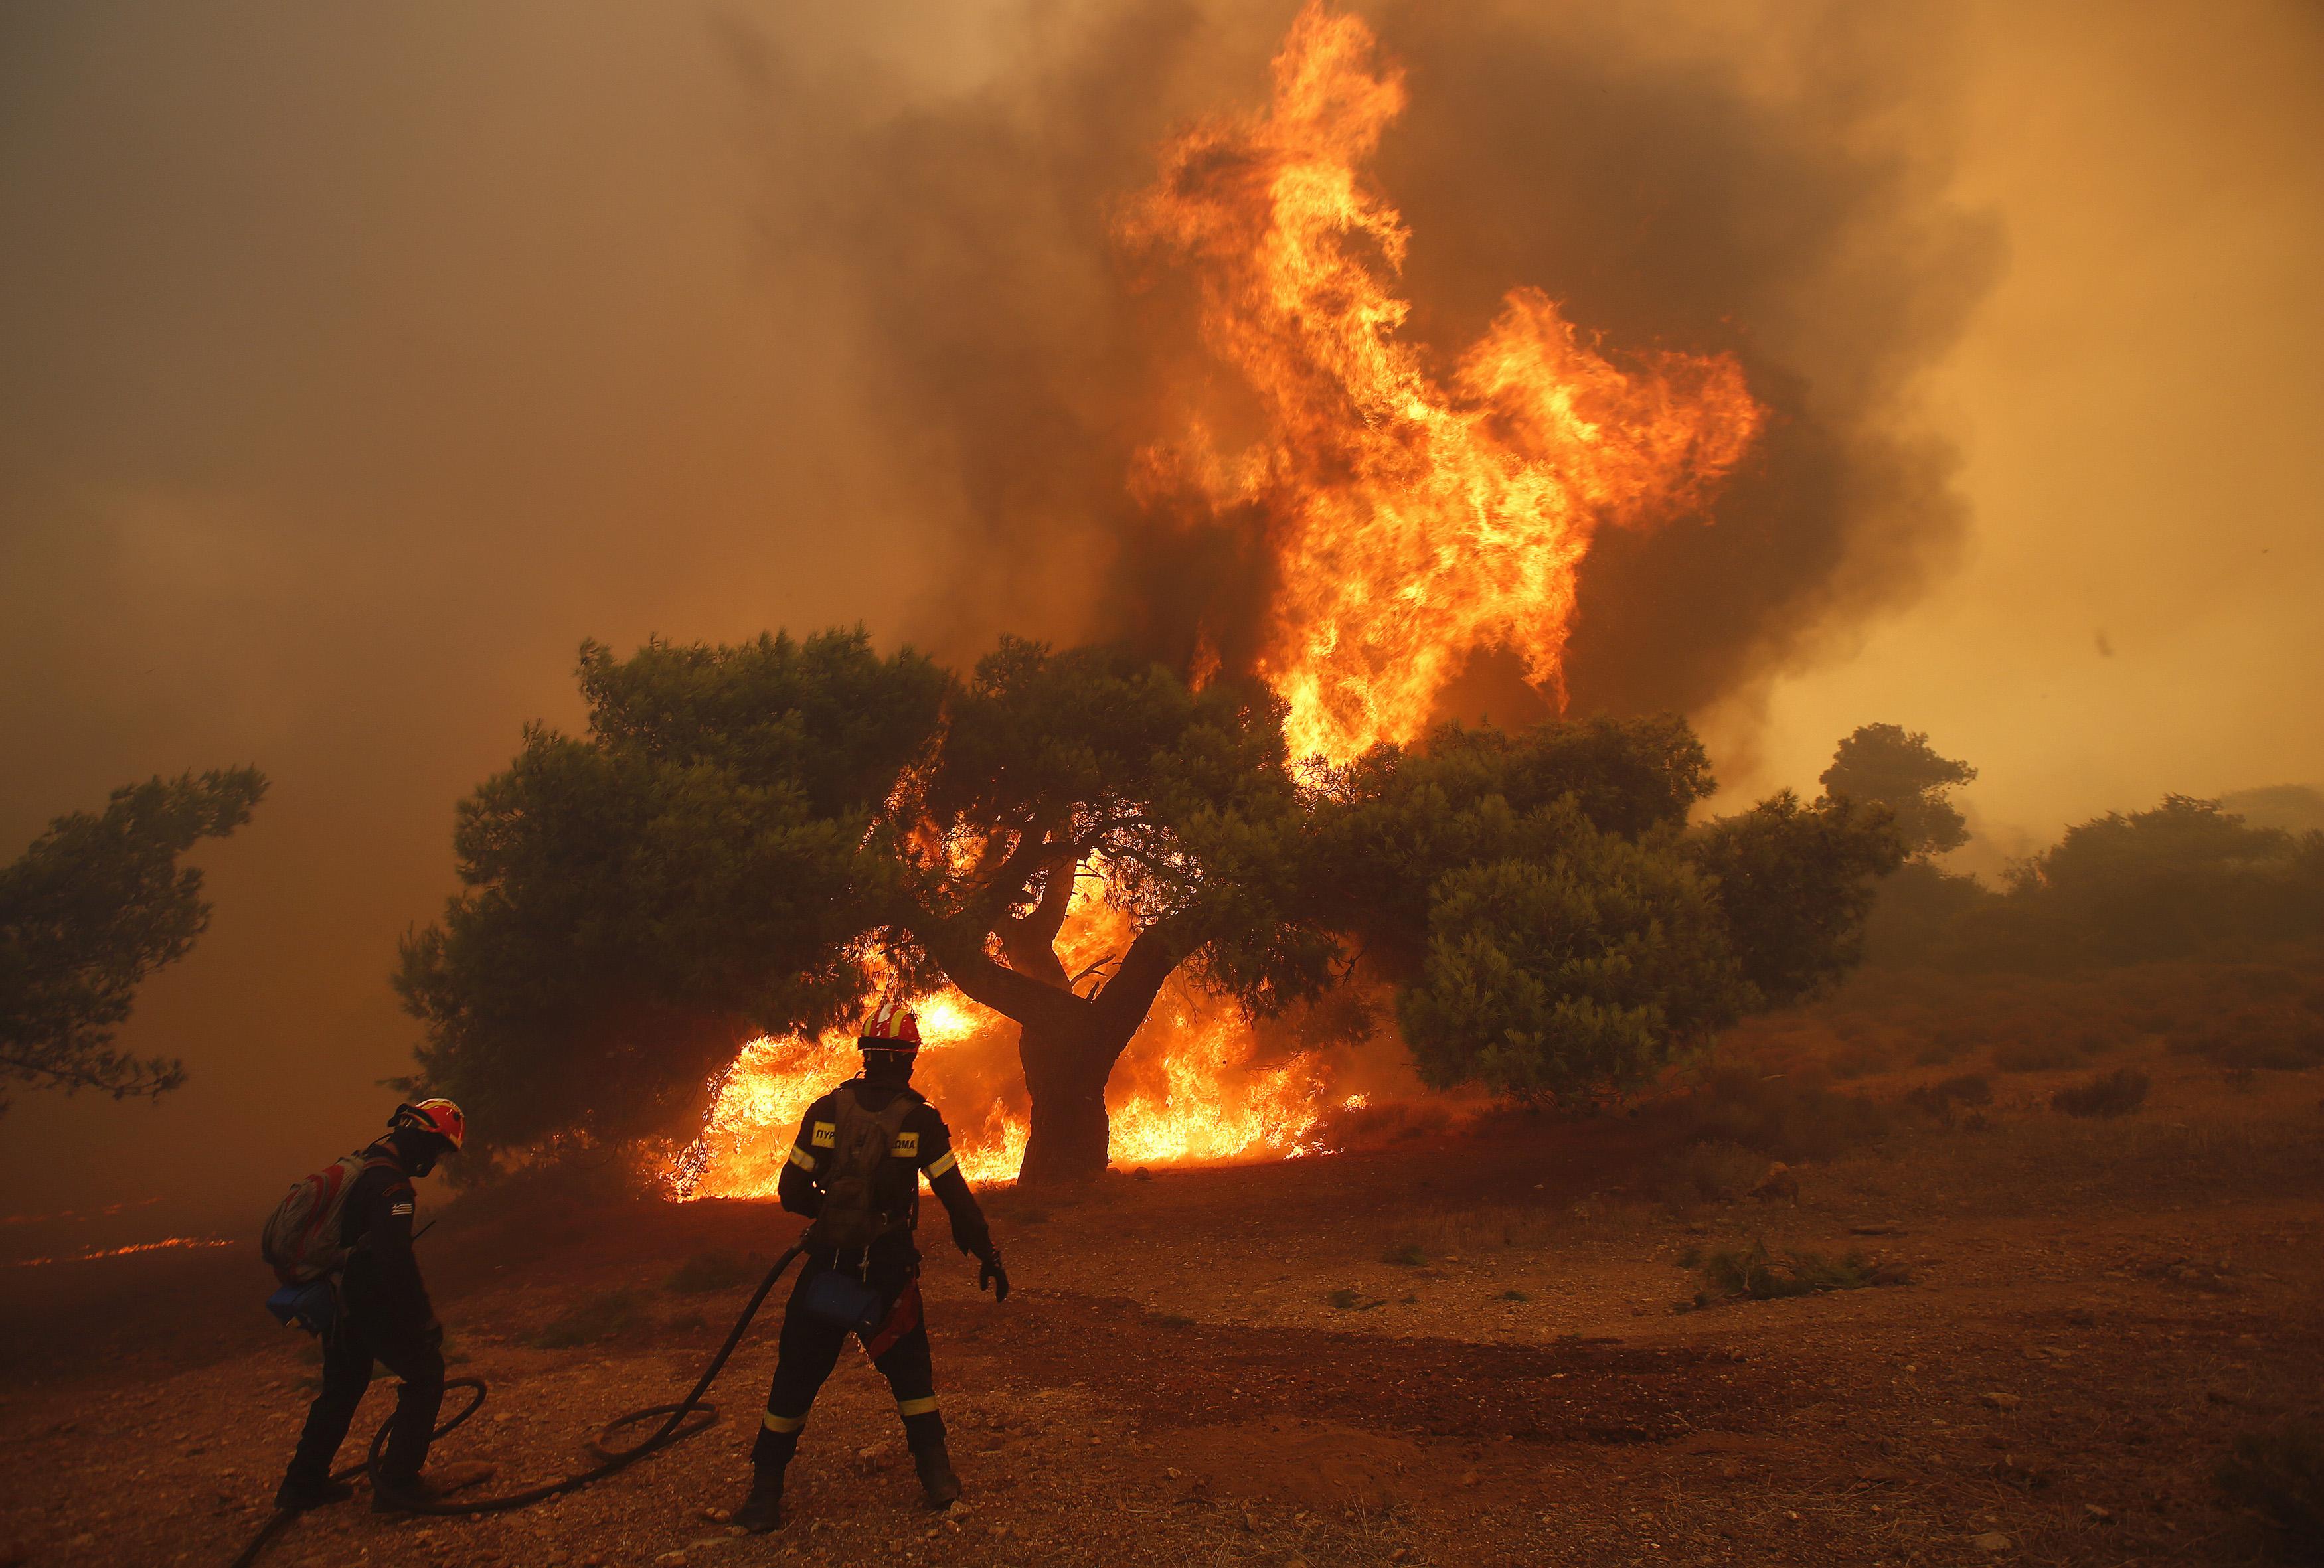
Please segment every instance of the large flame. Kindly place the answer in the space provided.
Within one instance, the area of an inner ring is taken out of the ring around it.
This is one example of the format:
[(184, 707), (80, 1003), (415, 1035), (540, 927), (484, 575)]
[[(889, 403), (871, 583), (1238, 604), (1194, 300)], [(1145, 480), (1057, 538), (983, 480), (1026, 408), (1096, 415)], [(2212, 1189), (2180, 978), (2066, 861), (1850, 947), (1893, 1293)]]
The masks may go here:
[[(1361, 172), (1406, 102), (1401, 73), (1374, 64), (1375, 39), (1364, 23), (1309, 4), (1273, 63), (1273, 96), (1265, 110), (1195, 126), (1164, 149), (1160, 176), (1120, 225), (1126, 246), (1189, 268), (1199, 286), (1204, 345), (1248, 385), (1262, 433), (1230, 452), (1194, 418), (1179, 438), (1144, 452), (1131, 485), (1148, 503), (1183, 505), (1260, 530), (1277, 588), (1259, 669), (1287, 702), (1293, 754), (1342, 761), (1378, 742), (1410, 740), (1427, 724), (1440, 694), (1480, 650), (1512, 650), (1533, 682), (1559, 700), (1578, 569), (1599, 526), (1647, 527), (1695, 512), (1750, 446), (1763, 420), (1734, 359), (1654, 351), (1611, 361), (1538, 290), (1514, 290), (1485, 335), (1436, 376), (1421, 349), (1397, 337), (1410, 307), (1393, 291), (1410, 239), (1399, 213)], [(1146, 1165), (1297, 1155), (1311, 1150), (1328, 1085), (1312, 1056), (1254, 1067), (1250, 1031), (1229, 1009), (1174, 981), (1114, 1074), (1109, 1093), (1114, 1160)], [(704, 1133), (664, 1173), (679, 1196), (770, 1194), (806, 1106), (855, 1067), (852, 1039), (754, 1041), (719, 1081)], [(920, 1003), (925, 1044), (918, 1082), (951, 1114), (963, 1167), (978, 1183), (1013, 1176), (1028, 1138), (1021, 1082), (1010, 1069), (1014, 1026), (949, 991)], [(1128, 944), (1121, 916), (1079, 895), (1059, 947), (1071, 973)]]
[[(1109, 1087), (1111, 1159), (1124, 1167), (1294, 1157), (1308, 1152), (1324, 1108), (1325, 1077), (1321, 1063), (1305, 1053), (1268, 1065), (1252, 1065), (1250, 1031), (1232, 1007), (1175, 980), (1165, 987), (1146, 1023), (1118, 1065)], [(713, 1105), (699, 1138), (667, 1160), (661, 1173), (666, 1190), (681, 1198), (770, 1196), (808, 1105), (858, 1068), (853, 1036), (833, 1030), (817, 1038), (762, 1038), (751, 1042), (713, 1085)], [(913, 1081), (947, 1116), (962, 1171), (974, 1185), (1015, 1178), (1030, 1130), (1021, 1080), (1013, 1070), (1015, 1024), (949, 988), (914, 1003), (924, 1043)], [(1056, 945), (1073, 973), (1127, 947), (1130, 923), (1084, 879)]]
[(1401, 72), (1373, 66), (1374, 36), (1359, 19), (1331, 15), (1311, 0), (1273, 63), (1273, 97), (1265, 111), (1198, 125), (1167, 146), (1160, 177), (1124, 219), (1121, 237), (1136, 250), (1190, 266), (1200, 286), (1204, 340), (1257, 398), (1264, 433), (1235, 453), (1222, 453), (1204, 420), (1145, 455), (1137, 484), (1149, 503), (1178, 498), (1264, 531), (1277, 585), (1259, 670), (1289, 704), (1293, 753), (1342, 761), (1378, 742), (1409, 740), (1427, 724), (1438, 696), (1480, 649), (1514, 650), (1532, 681), (1562, 701), (1562, 661), (1572, 619), (1577, 569), (1599, 525), (1650, 526), (1694, 510), (1750, 446), (1762, 419), (1734, 360), (1654, 351), (1617, 367), (1538, 290), (1520, 288), (1443, 380), (1429, 373), (1422, 350), (1397, 337), (1410, 307), (1392, 291), (1410, 240), (1399, 213), (1361, 172), (1406, 100)]

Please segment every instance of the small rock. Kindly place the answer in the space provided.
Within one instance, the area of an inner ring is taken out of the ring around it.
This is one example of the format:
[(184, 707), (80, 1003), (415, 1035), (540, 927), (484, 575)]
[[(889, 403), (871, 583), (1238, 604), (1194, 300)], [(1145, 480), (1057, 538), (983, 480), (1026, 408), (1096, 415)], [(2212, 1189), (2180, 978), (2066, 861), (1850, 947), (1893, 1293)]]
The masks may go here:
[(709, 1507), (701, 1509), (701, 1517), (707, 1521), (717, 1523), (725, 1523), (731, 1520), (732, 1515), (730, 1510), (715, 1507)]
[(683, 1551), (672, 1550), (660, 1554), (653, 1560), (659, 1568), (685, 1568), (687, 1560)]
[(1978, 1395), (1978, 1403), (1990, 1408), (2002, 1411), (2015, 1410), (2022, 1402), (2019, 1397), (2014, 1394), (1999, 1391), (1986, 1391)]
[(2085, 1507), (2085, 1512), (2095, 1520), (2101, 1522), (2111, 1522), (2115, 1517), (2114, 1513), (2108, 1508), (2094, 1503), (2087, 1503)]
[(1180, 1479), (1182, 1473), (1178, 1468), (1174, 1466), (1166, 1468), (1166, 1474), (1168, 1479), (1176, 1480)]
[(1247, 1532), (1256, 1534), (1259, 1529), (1259, 1525), (1254, 1513), (1246, 1512), (1243, 1517), (1242, 1522)]
[(1481, 1478), (1478, 1472), (1472, 1470), (1463, 1473), (1459, 1483), (1463, 1488), (1476, 1487), (1480, 1482)]
[(1980, 1551), (1989, 1554), (2000, 1554), (2013, 1550), (2014, 1543), (2009, 1536), (1997, 1531), (1988, 1531), (1972, 1537), (1971, 1545)]

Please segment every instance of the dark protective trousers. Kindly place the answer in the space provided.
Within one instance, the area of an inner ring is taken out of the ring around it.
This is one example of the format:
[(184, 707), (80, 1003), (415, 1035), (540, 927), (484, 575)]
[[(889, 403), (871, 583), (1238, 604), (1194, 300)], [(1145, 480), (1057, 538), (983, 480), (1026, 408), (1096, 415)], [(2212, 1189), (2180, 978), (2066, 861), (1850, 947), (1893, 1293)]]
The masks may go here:
[[(866, 1280), (880, 1291), (884, 1305), (881, 1328), (863, 1340), (877, 1369), (888, 1379), (904, 1425), (908, 1447), (916, 1454), (945, 1442), (945, 1429), (934, 1393), (931, 1348), (919, 1298), (916, 1258), (883, 1258), (876, 1249)], [(809, 1280), (833, 1265), (809, 1257), (788, 1299), (779, 1337), (778, 1360), (760, 1431), (752, 1451), (755, 1468), (779, 1471), (792, 1459), (812, 1403), (834, 1368), (851, 1330), (811, 1314), (801, 1306)]]
[(372, 1378), (375, 1364), (382, 1364), (402, 1380), (389, 1436), (380, 1466), (391, 1480), (410, 1481), (424, 1465), (443, 1398), (446, 1370), (441, 1352), (421, 1323), (377, 1318), (347, 1310), (325, 1341), (321, 1390), (312, 1404), (289, 1471), (289, 1479), (312, 1488), (323, 1484)]

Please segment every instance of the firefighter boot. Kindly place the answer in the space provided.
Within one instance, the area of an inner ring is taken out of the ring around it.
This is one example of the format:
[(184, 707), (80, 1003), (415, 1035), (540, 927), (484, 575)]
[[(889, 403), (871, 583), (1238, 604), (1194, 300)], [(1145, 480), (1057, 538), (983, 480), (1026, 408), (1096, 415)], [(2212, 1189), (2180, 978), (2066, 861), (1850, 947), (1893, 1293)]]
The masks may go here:
[(408, 1477), (374, 1477), (373, 1510), (377, 1513), (458, 1511), (454, 1502), (454, 1494), (489, 1480), (498, 1470), (493, 1463), (473, 1462), (438, 1466), (425, 1474)]
[(355, 1489), (350, 1482), (324, 1479), (318, 1482), (294, 1476), (286, 1476), (275, 1495), (274, 1505), (279, 1510), (298, 1512), (347, 1500), (354, 1495)]
[(779, 1528), (784, 1522), (782, 1501), (784, 1470), (780, 1467), (760, 1467), (755, 1470), (752, 1489), (742, 1507), (733, 1514), (732, 1524), (753, 1535), (763, 1535)]
[(939, 1437), (934, 1443), (915, 1451), (914, 1457), (924, 1494), (923, 1502), (931, 1510), (944, 1510), (960, 1497), (962, 1490), (960, 1480), (951, 1467), (945, 1442)]

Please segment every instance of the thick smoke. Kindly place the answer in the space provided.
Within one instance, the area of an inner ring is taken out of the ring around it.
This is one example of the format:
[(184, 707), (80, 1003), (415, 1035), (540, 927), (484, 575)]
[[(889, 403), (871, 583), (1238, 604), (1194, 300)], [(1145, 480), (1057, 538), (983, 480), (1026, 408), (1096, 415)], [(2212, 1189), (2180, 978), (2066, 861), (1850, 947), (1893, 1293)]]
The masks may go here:
[[(1997, 265), (1993, 226), (1947, 205), (1946, 106), (1958, 69), (1945, 9), (1818, 7), (1714, 26), (1705, 7), (1626, 10), (1397, 5), (1370, 12), (1387, 55), (1408, 69), (1411, 103), (1374, 172), (1412, 227), (1410, 337), (1451, 357), (1521, 284), (1545, 288), (1613, 352), (1655, 347), (1736, 353), (1774, 419), (1756, 454), (1704, 518), (1643, 532), (1602, 531), (1584, 571), (1568, 683), (1576, 711), (1706, 710), (1876, 611), (1911, 596), (1951, 552), (1963, 525), (1948, 451), (1915, 415), (1915, 378), (1950, 346)], [(1272, 585), (1244, 520), (1148, 514), (1124, 487), (1139, 447), (1176, 433), (1165, 410), (1190, 399), (1232, 401), (1222, 372), (1199, 359), (1182, 281), (1132, 269), (1108, 232), (1120, 204), (1151, 180), (1157, 143), (1175, 122), (1256, 105), (1290, 6), (1225, 19), (1152, 0), (1068, 35), (1055, 30), (1006, 85), (928, 107), (883, 104), (858, 82), (800, 73), (764, 42), (737, 35), (737, 53), (762, 84), (773, 218), (785, 254), (820, 254), (864, 346), (874, 401), (910, 450), (938, 456), (965, 543), (929, 628), (964, 652), (1002, 628), (1065, 637), (1129, 635), (1180, 661), (1207, 632), (1231, 665), (1254, 652)], [(1509, 663), (1486, 657), (1446, 699), (1448, 707), (1518, 716), (1541, 708)]]

